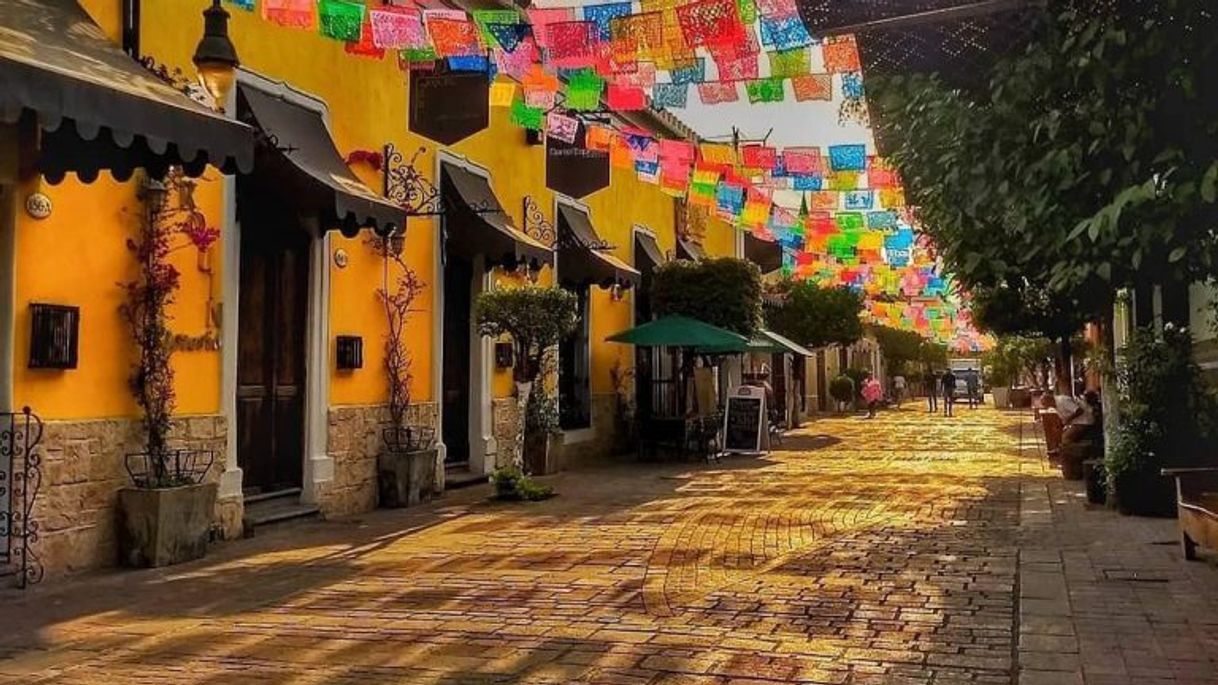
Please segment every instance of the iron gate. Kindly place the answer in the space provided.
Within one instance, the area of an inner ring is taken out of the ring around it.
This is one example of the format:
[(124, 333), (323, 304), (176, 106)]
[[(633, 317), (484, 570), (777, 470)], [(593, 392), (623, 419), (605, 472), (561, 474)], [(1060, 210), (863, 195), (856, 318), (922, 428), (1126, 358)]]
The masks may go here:
[(34, 503), (41, 484), (41, 457), (34, 451), (43, 436), (43, 422), (26, 407), (19, 413), (0, 412), (0, 575), (12, 575), (19, 589), (39, 582), (43, 576), (43, 568), (33, 548), (39, 537), (39, 523), (33, 517)]

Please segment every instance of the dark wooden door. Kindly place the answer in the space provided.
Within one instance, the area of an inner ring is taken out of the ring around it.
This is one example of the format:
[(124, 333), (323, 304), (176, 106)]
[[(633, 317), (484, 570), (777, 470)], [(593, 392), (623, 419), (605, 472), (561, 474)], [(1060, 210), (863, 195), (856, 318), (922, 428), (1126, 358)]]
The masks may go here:
[(302, 485), (305, 404), (305, 354), (307, 327), (308, 268), (310, 237), (292, 225), (243, 225), (241, 249), (238, 338), (237, 399), (237, 454), (247, 491), (264, 492)]
[(443, 403), (442, 435), (446, 449), (446, 465), (457, 466), (468, 464), (470, 457), (469, 428), (470, 406), (470, 390), (471, 316), (473, 271), (471, 263), (449, 253), (444, 270), (443, 355), (442, 381)]

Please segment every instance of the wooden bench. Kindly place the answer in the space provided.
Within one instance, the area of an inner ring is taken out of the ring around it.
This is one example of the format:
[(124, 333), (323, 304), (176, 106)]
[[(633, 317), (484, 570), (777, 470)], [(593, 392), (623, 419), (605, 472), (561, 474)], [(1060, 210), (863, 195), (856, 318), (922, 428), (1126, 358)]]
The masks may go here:
[(1162, 470), (1164, 476), (1175, 477), (1177, 484), (1177, 496), (1178, 518), (1181, 535), (1181, 545), (1184, 557), (1189, 560), (1196, 560), (1196, 547), (1200, 546), (1213, 550), (1218, 550), (1218, 468), (1181, 468)]

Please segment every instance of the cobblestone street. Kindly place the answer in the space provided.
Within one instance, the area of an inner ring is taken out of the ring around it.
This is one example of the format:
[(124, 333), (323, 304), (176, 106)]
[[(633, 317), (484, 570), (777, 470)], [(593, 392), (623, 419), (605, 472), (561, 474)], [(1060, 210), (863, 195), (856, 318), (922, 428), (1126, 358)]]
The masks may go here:
[(730, 457), (717, 464), (622, 464), (549, 478), (561, 496), (533, 505), (488, 503), (486, 486), (450, 493), (426, 508), (287, 527), (217, 548), (204, 561), (170, 569), (48, 580), (43, 588), (0, 595), (0, 683), (242, 683), (281, 684), (396, 683), (804, 683), (1088, 685), (1218, 683), (1218, 563), (1212, 553), (1188, 564), (1179, 558), (1174, 521), (1123, 518), (1105, 509), (1086, 510), (1079, 485), (1064, 483), (1043, 461), (1023, 415), (963, 409), (952, 420), (907, 407), (870, 421), (852, 417), (813, 421), (764, 458)]

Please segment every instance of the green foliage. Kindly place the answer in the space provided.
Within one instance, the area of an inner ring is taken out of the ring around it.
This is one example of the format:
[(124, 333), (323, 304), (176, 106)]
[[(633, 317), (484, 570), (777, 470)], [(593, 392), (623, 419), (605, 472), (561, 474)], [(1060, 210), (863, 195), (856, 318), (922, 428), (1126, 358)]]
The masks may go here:
[(831, 381), (829, 387), (829, 391), (831, 396), (840, 403), (847, 403), (853, 401), (856, 391), (856, 382), (848, 375), (843, 374), (838, 376)]
[(860, 317), (864, 305), (861, 294), (848, 288), (824, 288), (811, 281), (797, 281), (789, 279), (777, 283), (770, 292), (771, 297), (765, 306), (765, 319), (767, 328), (804, 346), (815, 348), (831, 344), (848, 345), (858, 341), (863, 336), (863, 327)]
[(560, 423), (560, 416), (557, 400), (543, 388), (539, 386), (532, 389), (526, 406), (525, 423), (525, 434), (561, 434)]
[(920, 349), (919, 359), (924, 368), (940, 368), (947, 366), (948, 356), (948, 349), (946, 345), (927, 340), (922, 345)]
[(1187, 330), (1167, 324), (1160, 332), (1151, 327), (1137, 330), (1121, 353), (1118, 376), (1122, 420), (1106, 462), (1106, 467), (1110, 485), (1124, 479), (1155, 476), (1161, 468), (1194, 465), (1205, 455), (1215, 434), (1218, 404), (1204, 383), (1200, 369), (1193, 360), (1191, 336)]
[[(1191, 0), (1161, 0), (1157, 2), (1123, 3), (1087, 15), (1071, 10), (1046, 18), (1044, 29), (1027, 51), (1005, 59), (991, 71), (988, 85), (973, 93), (952, 88), (935, 75), (911, 74), (869, 81), (868, 91), (882, 135), (897, 147), (891, 156), (938, 252), (965, 289), (1005, 288), (1019, 295), (1008, 301), (1027, 307), (1026, 291), (1045, 294), (1064, 313), (1099, 315), (1110, 306), (1115, 288), (1158, 282), (1189, 282), (1212, 272), (1218, 260), (1218, 101), (1213, 74), (1218, 73), (1218, 15), (1208, 3)], [(1038, 323), (999, 321), (1014, 313), (1005, 305), (980, 318), (996, 330), (1056, 334), (1046, 324), (1057, 317), (1032, 316)]]
[(475, 308), (478, 327), (481, 335), (496, 337), (504, 335), (511, 336), (514, 349), (514, 379), (518, 382), (533, 382), (541, 373), (546, 352), (574, 330), (579, 323), (576, 296), (565, 289), (553, 287), (525, 286), (484, 292), (478, 296)]
[(504, 467), (495, 470), (490, 477), (497, 499), (509, 501), (540, 501), (553, 496), (553, 489), (549, 486), (538, 483), (529, 476), (516, 467)]
[(917, 364), (921, 362), (926, 352), (926, 347), (933, 344), (918, 333), (872, 323), (868, 328), (869, 333), (875, 338), (880, 347), (890, 373), (894, 375), (902, 375), (907, 373)]
[(732, 258), (721, 258), (692, 262), (677, 260), (660, 265), (654, 272), (651, 291), (654, 310), (660, 317), (675, 315), (686, 316), (749, 337), (758, 330), (761, 311), (761, 278), (757, 266), (748, 261)]
[(1037, 366), (1053, 354), (1053, 343), (1047, 339), (1013, 335), (1000, 336), (994, 348), (982, 356), (981, 360), (987, 378), (994, 386), (1011, 386), (1019, 383), (1022, 377), (1035, 374)]
[(865, 381), (871, 373), (868, 369), (853, 367), (845, 370), (842, 374), (851, 379), (857, 397), (861, 397), (861, 395)]

